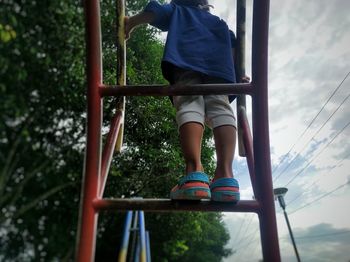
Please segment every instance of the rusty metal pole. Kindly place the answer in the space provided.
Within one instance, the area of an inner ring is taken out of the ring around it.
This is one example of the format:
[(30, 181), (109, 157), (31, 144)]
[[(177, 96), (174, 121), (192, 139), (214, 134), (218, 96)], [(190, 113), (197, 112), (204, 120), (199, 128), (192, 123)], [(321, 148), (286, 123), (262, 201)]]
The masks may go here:
[[(102, 158), (102, 166), (101, 177), (100, 182), (99, 197), (102, 197), (107, 179), (111, 163), (115, 149), (117, 152), (121, 152), (122, 145), (123, 141), (123, 128), (125, 112), (125, 96), (119, 96), (115, 98), (116, 110), (115, 114), (112, 119), (109, 132), (106, 141), (105, 145), (103, 149)], [(117, 19), (117, 30), (118, 34), (117, 39), (117, 86), (125, 88), (126, 80), (126, 50), (124, 28), (125, 6), (124, 0), (117, 1), (116, 11)], [(102, 97), (101, 90), (102, 90), (100, 87), (100, 94)]]
[[(124, 27), (125, 9), (125, 0), (117, 0), (117, 8), (116, 12), (117, 18), (117, 36), (118, 34), (117, 41), (117, 85), (122, 86), (126, 86), (126, 50), (125, 31)], [(122, 96), (117, 98), (117, 111), (120, 111), (122, 113), (121, 124), (116, 144), (116, 151), (121, 152), (123, 141), (124, 128), (125, 108), (125, 98), (126, 97)]]
[(268, 99), (268, 40), (269, 18), (269, 0), (255, 0), (253, 7), (253, 28), (252, 51), (252, 82), (254, 90), (252, 98), (253, 114), (253, 137), (255, 172), (257, 192), (256, 197), (261, 206), (259, 213), (260, 229), (263, 258), (264, 261), (272, 261), (277, 262), (281, 260), (280, 255), (275, 210), (271, 171), (270, 147), (269, 138)]
[[(237, 42), (235, 56), (235, 69), (237, 82), (241, 82), (243, 77), (246, 75), (245, 70), (245, 45), (246, 23), (246, 0), (237, 0), (236, 9), (236, 28)], [(246, 156), (245, 148), (243, 144), (243, 132), (242, 128), (239, 122), (237, 127), (238, 137), (238, 149), (239, 155), (243, 157)], [(239, 111), (242, 106), (245, 111), (246, 107), (246, 97), (244, 94), (237, 96), (237, 115)]]
[(99, 177), (101, 170), (101, 136), (102, 114), (102, 100), (99, 93), (99, 89), (102, 84), (101, 38), (100, 13), (99, 0), (86, 0), (84, 3), (86, 27), (86, 34), (87, 74), (87, 100), (88, 104), (87, 111), (87, 134), (84, 172), (83, 177), (82, 186), (81, 203), (77, 239), (77, 247), (76, 260), (81, 262), (94, 261), (96, 234), (98, 215), (92, 204), (98, 193), (99, 183)]

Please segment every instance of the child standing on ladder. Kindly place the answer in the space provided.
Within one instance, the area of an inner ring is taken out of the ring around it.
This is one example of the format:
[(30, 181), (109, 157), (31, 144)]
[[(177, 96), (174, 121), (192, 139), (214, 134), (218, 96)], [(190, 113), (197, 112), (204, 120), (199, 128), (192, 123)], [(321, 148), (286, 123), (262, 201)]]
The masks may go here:
[[(147, 23), (163, 31), (168, 31), (162, 64), (163, 75), (171, 84), (186, 85), (224, 83), (236, 83), (233, 56), (233, 50), (235, 42), (235, 36), (224, 21), (209, 12), (209, 5), (207, 0), (172, 0), (170, 4), (160, 4), (155, 1), (150, 1), (142, 12), (134, 16), (125, 18), (125, 34), (127, 39), (135, 27)], [(180, 142), (186, 165), (185, 175), (170, 192), (171, 199), (178, 200), (183, 199), (188, 200), (209, 199), (222, 202), (237, 202), (240, 198), (238, 181), (233, 177), (232, 166), (236, 141), (236, 120), (230, 104), (235, 96), (219, 95), (196, 95), (192, 96), (173, 96), (173, 103), (176, 109), (176, 120), (179, 128)], [(204, 172), (201, 162), (201, 145), (205, 124), (213, 130), (217, 160), (217, 164), (213, 180), (210, 184), (208, 177)]]

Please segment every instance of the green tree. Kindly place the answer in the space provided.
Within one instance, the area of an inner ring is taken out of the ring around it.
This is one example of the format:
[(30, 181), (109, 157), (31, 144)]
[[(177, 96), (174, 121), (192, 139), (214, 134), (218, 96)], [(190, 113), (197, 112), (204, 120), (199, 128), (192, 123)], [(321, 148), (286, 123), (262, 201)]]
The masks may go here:
[(0, 252), (4, 258), (22, 261), (32, 261), (49, 260), (55, 257), (61, 259), (72, 256), (75, 238), (76, 216), (79, 197), (84, 141), (84, 117), (85, 108), (84, 85), (84, 45), (82, 7), (75, 1), (2, 1), (0, 11), (0, 24), (5, 25), (16, 33), (16, 37), (9, 40), (0, 42), (0, 95), (1, 99), (0, 108), (0, 208), (0, 223), (1, 229)]
[[(0, 13), (1, 36), (0, 45), (0, 112), (0, 213), (0, 259), (23, 261), (46, 261), (57, 260), (64, 261), (73, 259), (85, 140), (86, 100), (85, 95), (84, 34), (83, 11), (80, 1), (47, 1), (8, 1), (1, 4)], [(105, 196), (126, 197), (140, 196), (147, 197), (168, 197), (170, 188), (175, 185), (184, 168), (179, 143), (173, 108), (168, 98), (134, 97), (127, 99), (125, 141), (126, 149), (114, 158)], [(203, 254), (212, 261), (218, 261), (230, 251), (223, 248), (229, 237), (222, 223), (220, 214), (194, 213), (178, 213), (174, 214), (146, 214), (146, 223), (151, 235), (152, 253), (155, 261), (200, 260), (199, 254)], [(149, 27), (140, 27), (128, 42), (128, 84), (164, 83), (159, 67), (163, 49), (163, 45), (157, 36), (157, 31)], [(115, 0), (101, 1), (103, 37), (104, 80), (111, 84), (115, 82), (116, 56), (115, 51)], [(100, 216), (98, 237), (97, 260), (102, 261), (115, 260), (121, 232), (123, 213), (105, 214)], [(212, 173), (214, 166), (212, 144), (208, 130), (203, 145), (203, 161), (208, 172)], [(113, 106), (113, 99), (105, 99), (104, 127), (108, 125)], [(128, 9), (130, 13), (138, 11), (146, 4), (145, 0), (128, 0)]]

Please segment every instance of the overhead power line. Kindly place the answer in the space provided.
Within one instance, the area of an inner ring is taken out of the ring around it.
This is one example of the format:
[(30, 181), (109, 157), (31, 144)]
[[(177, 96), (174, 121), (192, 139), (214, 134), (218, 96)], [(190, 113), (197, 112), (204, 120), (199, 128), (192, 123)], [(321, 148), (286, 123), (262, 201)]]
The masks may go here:
[(309, 167), (312, 162), (329, 146), (350, 124), (350, 120), (332, 139), (320, 150), (318, 154), (317, 154), (309, 161), (305, 167), (294, 176), (289, 181), (285, 186), (286, 187), (295, 180), (296, 177), (298, 176)]
[(304, 146), (294, 157), (278, 176), (274, 179), (274, 181), (278, 179), (289, 167), (296, 159), (307, 147), (310, 143), (318, 134), (323, 128), (330, 120), (340, 108), (346, 101), (350, 96), (350, 94), (348, 94), (333, 112), (323, 124), (314, 134), (311, 139), (308, 140), (308, 142), (306, 142)]
[[(252, 214), (249, 220), (247, 225), (245, 225), (245, 229), (243, 234), (238, 240), (239, 234), (237, 234), (237, 240), (235, 246), (239, 246), (240, 245), (244, 242), (249, 238), (251, 234), (247, 234), (247, 232), (253, 219), (255, 215), (256, 214)], [(241, 223), (241, 227), (242, 229), (243, 227), (243, 226)], [(240, 230), (239, 232), (241, 232), (241, 228)]]
[(254, 232), (250, 232), (245, 239), (244, 239), (236, 246), (235, 250), (239, 250), (251, 244), (252, 239), (255, 239), (257, 237), (257, 233), (259, 233), (259, 228), (260, 227), (256, 228)]
[[(273, 169), (272, 173), (273, 175), (278, 168), (284, 161), (287, 157), (289, 155), (300, 140), (305, 134), (309, 129), (314, 122), (318, 117), (323, 110), (332, 98), (340, 88), (343, 84), (350, 74), (350, 71), (349, 71), (340, 83), (335, 89), (319, 111), (302, 133), (296, 140), (296, 141), (292, 146), (288, 152), (288, 153), (283, 156), (282, 160), (278, 163), (274, 169)], [(277, 180), (285, 170), (285, 168), (278, 176), (273, 179), (273, 181)], [(288, 167), (290, 165), (289, 163)], [(294, 157), (293, 160), (295, 159)]]
[(350, 184), (350, 179), (349, 181), (328, 192), (327, 192), (319, 197), (298, 208), (294, 209), (293, 211), (289, 212), (290, 215), (294, 214), (298, 211), (315, 203), (316, 202), (317, 202), (333, 193)]
[(304, 191), (298, 195), (287, 203), (287, 205), (290, 205), (302, 196), (306, 192), (321, 180), (326, 176), (324, 175), (329, 175), (335, 168), (340, 167), (340, 166), (344, 160), (348, 159), (350, 157), (350, 153), (345, 156), (345, 157), (340, 160), (329, 170), (320, 178), (315, 181), (306, 188), (302, 190)]
[(242, 241), (239, 241), (239, 238), (242, 236), (240, 236), (243, 226), (246, 221), (247, 214), (245, 212), (244, 217), (245, 218), (243, 218), (238, 230), (237, 234), (236, 235), (236, 240), (234, 244), (234, 246), (236, 246)]
[(346, 234), (350, 233), (350, 230), (346, 230), (344, 231), (335, 232), (331, 233), (327, 233), (314, 235), (299, 237), (294, 237), (297, 239), (307, 239), (318, 238), (322, 238), (332, 236)]
[[(350, 230), (342, 230), (344, 231), (340, 231), (331, 233), (326, 233), (313, 235), (307, 236), (297, 236), (294, 238), (300, 240), (305, 239), (313, 239), (329, 237), (334, 236), (346, 234), (349, 234), (350, 232)], [(289, 237), (282, 237), (279, 239), (289, 239)]]
[[(272, 173), (274, 173), (292, 151), (297, 144), (300, 140), (305, 134), (312, 125), (329, 102), (343, 84), (350, 74), (350, 70), (341, 82), (332, 93), (319, 111), (296, 141), (287, 153), (273, 170)], [(250, 237), (247, 236), (242, 238), (239, 242), (235, 251), (239, 251), (251, 245), (254, 241), (253, 241), (256, 237), (257, 230), (249, 235)], [(303, 208), (315, 202), (320, 200), (330, 194), (338, 190), (346, 185), (350, 183), (350, 181), (318, 198), (315, 200), (308, 203), (300, 208), (293, 210), (290, 214), (294, 213)], [(314, 138), (339, 109), (345, 102), (350, 96), (350, 93), (339, 105), (337, 108), (330, 116), (326, 121), (316, 132), (311, 139), (307, 144)], [(333, 142), (336, 137), (350, 124), (350, 121), (323, 149), (322, 151), (313, 158), (308, 164), (308, 165), (317, 158), (318, 155)], [(245, 223), (245, 219), (241, 224), (238, 234), (239, 236), (242, 231), (243, 225)], [(280, 177), (285, 170), (283, 170), (278, 176), (274, 178), (274, 181)], [(251, 225), (252, 219), (247, 223), (247, 228)], [(247, 229), (244, 232), (243, 236), (246, 235)], [(301, 172), (309, 166), (307, 166), (300, 172), (297, 175), (301, 173)], [(287, 185), (295, 179), (293, 178)], [(304, 150), (305, 146), (301, 149)], [(245, 240), (249, 240), (246, 243)], [(291, 161), (293, 162), (295, 158)]]
[(259, 226), (256, 230), (248, 235), (249, 236), (249, 240), (247, 237), (247, 241), (244, 243), (243, 242), (239, 245), (236, 247), (234, 251), (237, 251), (233, 254), (237, 254), (243, 249), (244, 249), (243, 252), (247, 249), (245, 248), (260, 240), (260, 238), (257, 238), (259, 231)]

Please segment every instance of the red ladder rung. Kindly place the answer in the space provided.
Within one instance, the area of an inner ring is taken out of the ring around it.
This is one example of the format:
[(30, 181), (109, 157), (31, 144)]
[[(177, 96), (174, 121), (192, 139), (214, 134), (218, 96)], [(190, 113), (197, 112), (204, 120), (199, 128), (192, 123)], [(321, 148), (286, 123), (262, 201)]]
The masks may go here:
[(217, 84), (183, 85), (137, 85), (117, 86), (119, 85), (111, 86), (100, 86), (100, 93), (101, 97), (108, 96), (154, 96), (189, 95), (200, 95), (221, 94), (246, 94), (251, 95), (253, 91), (252, 84), (250, 83), (232, 83), (227, 84)]
[(260, 209), (259, 201), (253, 200), (241, 200), (236, 204), (228, 203), (214, 202), (209, 200), (193, 201), (173, 201), (169, 199), (130, 199), (120, 198), (118, 199), (95, 199), (93, 202), (93, 206), (96, 211), (109, 210), (127, 211), (128, 210), (142, 210), (148, 212), (173, 212), (190, 211), (233, 212), (249, 212), (258, 213)]

